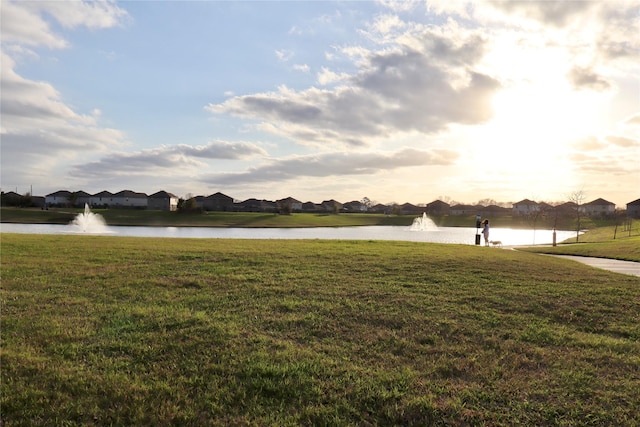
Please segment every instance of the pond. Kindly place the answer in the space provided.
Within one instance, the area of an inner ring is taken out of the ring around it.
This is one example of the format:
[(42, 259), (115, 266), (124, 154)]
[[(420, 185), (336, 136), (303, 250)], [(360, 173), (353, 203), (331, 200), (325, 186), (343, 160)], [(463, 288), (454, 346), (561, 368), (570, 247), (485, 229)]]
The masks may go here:
[[(69, 234), (110, 235), (140, 237), (185, 238), (267, 239), (321, 239), (344, 240), (391, 240), (475, 245), (476, 228), (456, 227), (441, 227), (424, 230), (415, 230), (411, 227), (399, 226), (320, 227), (308, 228), (229, 228), (207, 227), (157, 227), (135, 226), (106, 226), (98, 233), (87, 233), (72, 225), (1, 223), (0, 232), (30, 234)], [(500, 240), (504, 246), (517, 246), (539, 244), (551, 244), (553, 240), (553, 230), (497, 228), (491, 228), (490, 240)], [(557, 243), (569, 238), (575, 237), (575, 231), (557, 230)]]

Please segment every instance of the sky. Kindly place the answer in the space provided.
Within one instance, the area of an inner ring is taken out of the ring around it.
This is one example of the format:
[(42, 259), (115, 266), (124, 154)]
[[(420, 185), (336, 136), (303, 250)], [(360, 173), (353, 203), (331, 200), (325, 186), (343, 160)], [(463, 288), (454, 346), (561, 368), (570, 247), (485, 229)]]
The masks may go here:
[(43, 196), (58, 190), (96, 192), (130, 190), (150, 194), (163, 190), (184, 198), (221, 192), (239, 201), (251, 198), (276, 200), (288, 197), (318, 203), (325, 200), (425, 204), (437, 199), (465, 204), (489, 199), (504, 203), (525, 199), (561, 203), (580, 191), (588, 201), (603, 197), (621, 208), (640, 197), (640, 3), (636, 1), (390, 1), (1, 1), (0, 183), (2, 190)]

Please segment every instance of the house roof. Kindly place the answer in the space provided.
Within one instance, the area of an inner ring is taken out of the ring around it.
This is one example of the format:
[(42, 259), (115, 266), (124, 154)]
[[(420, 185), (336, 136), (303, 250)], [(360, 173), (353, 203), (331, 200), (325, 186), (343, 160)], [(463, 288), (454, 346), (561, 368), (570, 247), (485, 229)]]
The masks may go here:
[(494, 211), (509, 210), (509, 208), (501, 207), (503, 206), (493, 205), (489, 205), (484, 208), (484, 210), (489, 211)]
[(114, 194), (110, 192), (105, 190), (98, 193), (94, 194), (94, 197), (112, 197), (113, 195)]
[(577, 204), (574, 202), (566, 202), (556, 206), (557, 208), (560, 207), (568, 207), (573, 208), (577, 207)]
[(535, 202), (528, 199), (524, 199), (518, 202), (514, 203), (514, 206), (519, 205), (537, 205), (539, 204)]
[(170, 198), (174, 198), (178, 197), (173, 194), (167, 192), (163, 190), (161, 191), (159, 191), (147, 197), (152, 198), (160, 198), (165, 199)]
[(640, 206), (640, 199), (637, 199), (637, 200), (627, 203), (627, 206)]
[(401, 208), (406, 209), (419, 209), (421, 208), (408, 202), (404, 203), (405, 204), (400, 205)]
[(384, 212), (388, 210), (389, 208), (389, 206), (381, 203), (378, 203), (368, 209), (370, 210), (368, 211), (375, 212)]
[(303, 203), (298, 200), (290, 196), (289, 197), (275, 201), (278, 203)]
[(447, 203), (440, 200), (436, 200), (427, 204), (427, 206), (429, 206), (440, 205), (449, 207), (450, 205)]
[(67, 190), (60, 190), (53, 193), (46, 195), (46, 197), (67, 197), (71, 195), (71, 192)]
[(219, 199), (221, 198), (233, 200), (233, 198), (227, 195), (220, 192), (216, 192), (216, 193), (210, 195), (205, 198), (210, 199)]
[(597, 199), (585, 204), (585, 206), (606, 205), (615, 205), (614, 203), (607, 201), (601, 198), (599, 198)]
[(119, 192), (114, 194), (115, 197), (119, 197), (138, 198), (147, 198), (147, 195), (144, 193), (139, 193), (129, 190), (123, 190)]

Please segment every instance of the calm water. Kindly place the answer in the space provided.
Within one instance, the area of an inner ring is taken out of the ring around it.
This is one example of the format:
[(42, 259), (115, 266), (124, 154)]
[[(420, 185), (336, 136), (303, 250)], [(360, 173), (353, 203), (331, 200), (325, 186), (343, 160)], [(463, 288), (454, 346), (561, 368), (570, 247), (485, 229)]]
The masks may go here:
[[(101, 233), (84, 233), (77, 227), (70, 225), (32, 224), (17, 224), (1, 223), (0, 232), (31, 234), (70, 234), (111, 235), (141, 237), (184, 238), (221, 238), (244, 239), (327, 239), (358, 240), (391, 240), (461, 244), (475, 245), (476, 228), (450, 227), (440, 227), (435, 230), (419, 231), (412, 231), (411, 227), (397, 226), (384, 226), (296, 228), (220, 228), (198, 227), (156, 227), (128, 226), (107, 226)], [(501, 240), (504, 245), (519, 245), (548, 244), (552, 243), (552, 230), (529, 230), (502, 228), (491, 228), (490, 240)], [(576, 236), (575, 231), (557, 231), (557, 242)]]

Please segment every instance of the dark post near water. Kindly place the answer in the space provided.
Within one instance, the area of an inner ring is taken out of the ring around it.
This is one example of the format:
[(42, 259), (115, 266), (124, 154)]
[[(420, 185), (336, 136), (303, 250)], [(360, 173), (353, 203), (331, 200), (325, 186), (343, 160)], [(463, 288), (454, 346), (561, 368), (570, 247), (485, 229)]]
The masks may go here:
[(557, 206), (553, 208), (554, 210), (555, 217), (554, 224), (553, 233), (553, 237), (552, 244), (554, 247), (557, 246), (556, 239), (556, 235), (557, 221), (558, 217)]
[(476, 215), (476, 227), (477, 229), (475, 237), (475, 243), (476, 245), (480, 245), (480, 236), (479, 231), (481, 224), (481, 215), (477, 214), (479, 215)]

